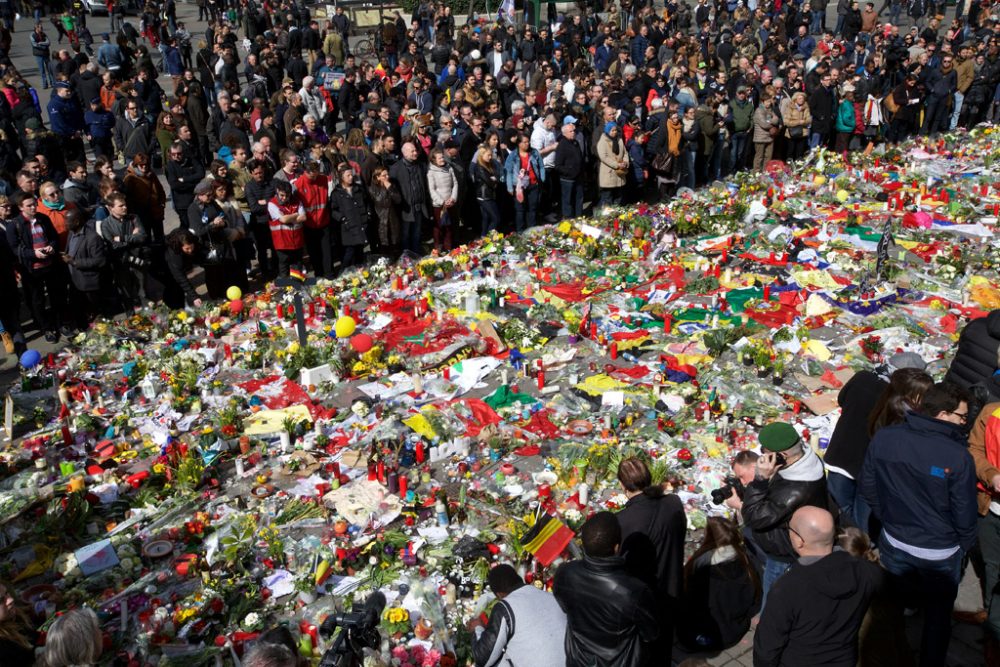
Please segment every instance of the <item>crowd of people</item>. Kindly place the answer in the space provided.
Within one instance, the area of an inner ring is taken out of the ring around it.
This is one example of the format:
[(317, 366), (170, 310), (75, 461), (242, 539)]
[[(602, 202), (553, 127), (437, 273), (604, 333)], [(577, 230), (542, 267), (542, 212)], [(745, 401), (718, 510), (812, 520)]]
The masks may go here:
[[(517, 229), (582, 215), (593, 206), (655, 200), (768, 162), (801, 158), (811, 146), (847, 150), (992, 120), (1000, 73), (997, 22), (979, 0), (961, 4), (947, 26), (934, 2), (887, 0), (882, 8), (841, 0), (832, 31), (823, 12), (806, 2), (668, 2), (663, 8), (640, 1), (580, 6), (564, 16), (549, 2), (547, 20), (522, 24), (482, 19), (457, 22), (449, 7), (422, 1), (408, 22), (397, 10), (375, 33), (375, 53), (361, 57), (351, 52), (352, 24), (343, 7), (321, 20), (296, 3), (200, 1), (198, 19), (209, 23), (204, 31), (191, 31), (178, 19), (174, 0), (137, 6), (110, 0), (107, 7), (115, 33), (90, 36), (82, 1), (53, 8), (38, 0), (26, 7), (37, 22), (24, 39), (38, 70), (28, 79), (10, 63), (17, 7), (6, 0), (0, 3), (3, 96), (0, 100), (0, 220), (8, 246), (0, 255), (2, 286), (20, 284), (35, 326), (51, 341), (70, 336), (93, 317), (162, 300), (174, 307), (222, 297), (224, 288), (302, 270), (326, 277), (375, 257), (443, 250), (493, 230)], [(23, 349), (18, 302), (7, 299), (0, 314), (7, 350)], [(195, 266), (204, 267), (205, 292), (190, 279)], [(900, 29), (897, 19), (904, 8), (914, 26)]]

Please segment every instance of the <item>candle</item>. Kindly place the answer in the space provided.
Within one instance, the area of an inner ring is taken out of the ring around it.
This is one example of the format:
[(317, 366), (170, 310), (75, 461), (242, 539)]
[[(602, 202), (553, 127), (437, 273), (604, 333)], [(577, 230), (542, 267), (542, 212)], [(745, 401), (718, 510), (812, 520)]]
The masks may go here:
[(537, 377), (537, 384), (539, 391), (544, 390), (545, 386), (545, 373), (544, 368), (538, 370)]
[(618, 357), (618, 347), (616, 342), (612, 342), (609, 348), (610, 356), (612, 360), (616, 360)]
[(386, 483), (385, 464), (383, 460), (379, 460), (376, 465), (377, 476), (379, 483), (384, 484)]
[(578, 496), (580, 505), (585, 507), (588, 503), (589, 497), (589, 485), (586, 483), (581, 483), (579, 486)]
[(408, 484), (408, 478), (405, 474), (403, 475), (397, 475), (398, 492), (397, 494), (400, 498), (404, 498), (407, 494)]
[(282, 453), (288, 453), (291, 449), (291, 438), (289, 433), (284, 431), (279, 434), (280, 446)]
[(418, 441), (416, 445), (415, 452), (415, 458), (417, 463), (423, 463), (426, 458), (424, 443), (422, 441)]
[(422, 377), (419, 373), (415, 373), (412, 375), (413, 391), (414, 394), (419, 395), (423, 393), (422, 382)]

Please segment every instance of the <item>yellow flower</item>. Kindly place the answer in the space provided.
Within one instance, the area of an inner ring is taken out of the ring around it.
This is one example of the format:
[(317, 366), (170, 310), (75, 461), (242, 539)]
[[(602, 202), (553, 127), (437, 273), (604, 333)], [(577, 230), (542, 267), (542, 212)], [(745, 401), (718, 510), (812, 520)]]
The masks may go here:
[(161, 463), (157, 463), (152, 466), (152, 470), (154, 474), (163, 474), (165, 471), (165, 465)]

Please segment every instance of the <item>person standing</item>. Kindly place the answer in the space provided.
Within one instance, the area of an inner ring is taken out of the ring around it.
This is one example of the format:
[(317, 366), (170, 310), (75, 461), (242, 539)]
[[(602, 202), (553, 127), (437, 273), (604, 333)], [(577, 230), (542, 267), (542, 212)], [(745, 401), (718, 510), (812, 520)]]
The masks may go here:
[(754, 639), (754, 667), (806, 665), (825, 665), (833, 667), (852, 667), (858, 663), (858, 634), (870, 601), (882, 585), (882, 573), (878, 565), (856, 557), (843, 550), (834, 550), (835, 530), (834, 519), (828, 511), (815, 507), (802, 507), (793, 514), (788, 527), (790, 540), (797, 555), (796, 561), (774, 586), (766, 609), (762, 612)]
[(774, 99), (770, 94), (765, 93), (761, 99), (761, 104), (753, 114), (753, 136), (754, 150), (753, 169), (758, 172), (763, 171), (765, 166), (772, 158), (775, 137), (780, 133), (781, 121), (773, 107)]
[(657, 606), (653, 593), (645, 583), (629, 574), (623, 557), (618, 554), (623, 539), (621, 528), (615, 515), (603, 510), (589, 518), (580, 530), (585, 558), (563, 564), (556, 572), (553, 585), (553, 594), (566, 615), (565, 651), (567, 667), (640, 667), (653, 658), (651, 646), (660, 636)]
[(194, 190), (205, 175), (205, 171), (201, 164), (191, 158), (184, 150), (183, 145), (175, 141), (170, 147), (168, 155), (169, 159), (166, 165), (166, 172), (167, 182), (170, 187), (173, 206), (183, 225), (188, 220), (188, 211), (194, 199)]
[(832, 89), (832, 78), (829, 71), (824, 71), (820, 77), (820, 84), (812, 93), (809, 98), (809, 107), (812, 122), (810, 128), (809, 147), (814, 148), (828, 143), (830, 134), (834, 123), (835, 95)]
[(42, 81), (42, 85), (43, 89), (48, 89), (51, 84), (55, 83), (55, 78), (51, 66), (51, 44), (50, 40), (44, 31), (41, 22), (37, 22), (30, 36), (32, 54), (35, 58)]
[(565, 614), (552, 594), (526, 584), (509, 564), (500, 564), (490, 570), (487, 581), (490, 589), (498, 599), (491, 612), (487, 623), (484, 627), (478, 618), (469, 623), (475, 635), (472, 646), (476, 667), (529, 667), (533, 665), (564, 665), (566, 661), (563, 643), (553, 639), (565, 637), (566, 621)]
[(583, 216), (583, 186), (581, 177), (584, 165), (584, 156), (579, 143), (576, 139), (576, 127), (577, 119), (572, 116), (566, 116), (563, 120), (560, 137), (555, 151), (553, 166), (559, 177), (561, 189), (561, 209), (562, 219), (569, 219)]
[(639, 459), (631, 457), (620, 462), (617, 477), (629, 501), (617, 515), (622, 534), (621, 552), (630, 573), (645, 582), (654, 593), (659, 606), (660, 636), (655, 649), (658, 660), (670, 665), (674, 631), (674, 617), (680, 611), (677, 604), (683, 590), (683, 568), (684, 546), (687, 524), (683, 506), (676, 494), (665, 494), (661, 486), (653, 485), (651, 474), (646, 464)]
[(527, 134), (519, 133), (515, 141), (516, 148), (508, 154), (504, 167), (505, 179), (509, 193), (515, 198), (515, 229), (518, 233), (535, 226), (541, 188), (541, 184), (545, 181), (546, 173), (541, 155), (530, 144), (530, 139)]
[(146, 271), (150, 263), (151, 255), (147, 230), (142, 225), (137, 216), (129, 214), (126, 197), (121, 192), (113, 192), (107, 198), (109, 214), (100, 224), (98, 232), (108, 245), (110, 263), (114, 274), (114, 280), (126, 312), (141, 307), (144, 293)]
[(430, 198), (427, 188), (426, 167), (418, 161), (420, 149), (414, 141), (408, 141), (401, 146), (402, 159), (398, 160), (389, 170), (390, 178), (402, 198), (402, 205), (400, 209), (402, 226), (401, 231), (402, 249), (418, 255), (422, 254), (422, 233), (430, 218)]
[(431, 200), (433, 220), (433, 232), (434, 250), (439, 251), (450, 252), (452, 244), (452, 228), (455, 223), (452, 209), (456, 206), (459, 195), (459, 187), (458, 180), (452, 167), (447, 163), (443, 151), (439, 149), (433, 149), (429, 155), (430, 165), (427, 172), (428, 186)]
[(318, 277), (332, 278), (333, 270), (332, 251), (330, 233), (330, 214), (329, 201), (331, 184), (329, 177), (320, 172), (320, 162), (309, 161), (303, 174), (294, 180), (293, 185), (306, 212), (304, 231), (305, 246), (308, 253), (314, 274)]
[(774, 422), (760, 429), (758, 439), (764, 452), (758, 460), (755, 479), (746, 486), (741, 514), (752, 531), (753, 540), (766, 554), (762, 585), (763, 591), (762, 609), (766, 605), (768, 593), (773, 584), (790, 566), (796, 556), (789, 538), (788, 521), (796, 510), (804, 506), (827, 507), (827, 489), (822, 462), (809, 446), (803, 442), (794, 427), (786, 423)]
[(343, 248), (343, 255), (341, 261), (343, 269), (364, 263), (364, 248), (368, 241), (367, 234), (371, 212), (370, 201), (362, 185), (357, 180), (353, 169), (349, 163), (344, 162), (337, 166), (338, 183), (331, 194), (330, 203), (331, 217), (339, 226), (341, 244)]
[(872, 439), (862, 468), (859, 491), (883, 526), (879, 541), (881, 562), (889, 574), (889, 587), (896, 598), (924, 609), (924, 625), (920, 651), (920, 665), (944, 665), (951, 632), (951, 612), (957, 595), (963, 557), (977, 542), (976, 468), (973, 458), (967, 449), (963, 426), (968, 418), (969, 395), (957, 385), (943, 382), (928, 389), (916, 410), (907, 413), (904, 423), (880, 429)]
[(138, 211), (141, 222), (150, 233), (152, 242), (159, 244), (165, 242), (164, 221), (166, 201), (166, 194), (158, 177), (153, 173), (149, 163), (149, 156), (144, 153), (136, 153), (124, 176), (123, 190), (129, 210)]
[(984, 565), (984, 601), (986, 610), (984, 656), (986, 665), (1000, 664), (1000, 563), (1000, 402), (991, 402), (983, 407), (969, 437), (969, 449), (974, 459), (978, 481), (977, 489), (978, 513), (978, 537)]
[(87, 221), (80, 211), (73, 209), (66, 214), (66, 221), (69, 233), (66, 251), (62, 255), (63, 261), (67, 264), (74, 291), (72, 306), (75, 316), (75, 325), (84, 331), (94, 316), (103, 312), (103, 294), (107, 286), (104, 277), (107, 261), (106, 245), (97, 233), (93, 225)]
[(270, 230), (270, 215), (268, 211), (269, 202), (275, 195), (275, 185), (268, 177), (268, 168), (265, 161), (254, 158), (247, 163), (247, 170), (250, 177), (244, 185), (244, 197), (250, 213), (248, 224), (256, 249), (258, 266), (257, 268), (265, 279), (273, 278), (277, 271), (277, 259)]
[(291, 268), (300, 266), (303, 258), (304, 240), (303, 225), (306, 219), (305, 209), (288, 181), (274, 181), (275, 195), (268, 203), (269, 223), (273, 246), (277, 255), (279, 277), (287, 277)]
[[(933, 385), (933, 381), (923, 370), (925, 363), (917, 354), (905, 352), (893, 355), (884, 371), (859, 371), (845, 383), (838, 395), (838, 402), (841, 412), (824, 457), (830, 494), (839, 507), (842, 522), (847, 519), (856, 526), (867, 532), (871, 508), (857, 495), (857, 483), (872, 434), (880, 428), (904, 421), (906, 411), (919, 404), (924, 392)], [(891, 372), (888, 383), (885, 376)]]
[[(18, 192), (13, 196), (13, 202), (20, 214), (6, 226), (7, 242), (18, 261), (24, 294), (37, 329), (43, 332), (46, 340), (51, 343), (57, 342), (66, 302), (66, 282), (65, 275), (58, 263), (59, 240), (55, 228), (47, 217), (37, 213), (38, 199), (32, 193)], [(50, 310), (45, 309), (47, 299)]]
[(625, 144), (621, 139), (619, 126), (613, 122), (609, 122), (604, 125), (604, 130), (597, 144), (597, 157), (599, 161), (598, 183), (600, 189), (598, 205), (603, 207), (610, 205), (620, 205), (622, 198), (622, 189), (625, 184), (629, 166), (629, 159)]

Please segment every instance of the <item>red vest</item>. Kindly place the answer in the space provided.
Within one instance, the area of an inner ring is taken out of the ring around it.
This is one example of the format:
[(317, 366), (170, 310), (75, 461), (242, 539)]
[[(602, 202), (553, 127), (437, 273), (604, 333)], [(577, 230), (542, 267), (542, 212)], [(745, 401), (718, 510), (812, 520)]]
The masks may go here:
[(326, 175), (318, 174), (316, 180), (312, 180), (308, 175), (304, 174), (294, 181), (293, 185), (304, 208), (307, 218), (304, 224), (308, 228), (319, 229), (328, 226), (330, 222), (328, 207), (329, 187), (329, 180)]
[(297, 222), (283, 223), (278, 217), (274, 217), (274, 209), (278, 209), (279, 217), (299, 212), (301, 204), (296, 197), (284, 205), (278, 204), (276, 196), (269, 201), (268, 209), (272, 216), (269, 224), (273, 243), (276, 250), (301, 250), (304, 246), (304, 234), (302, 224)]

